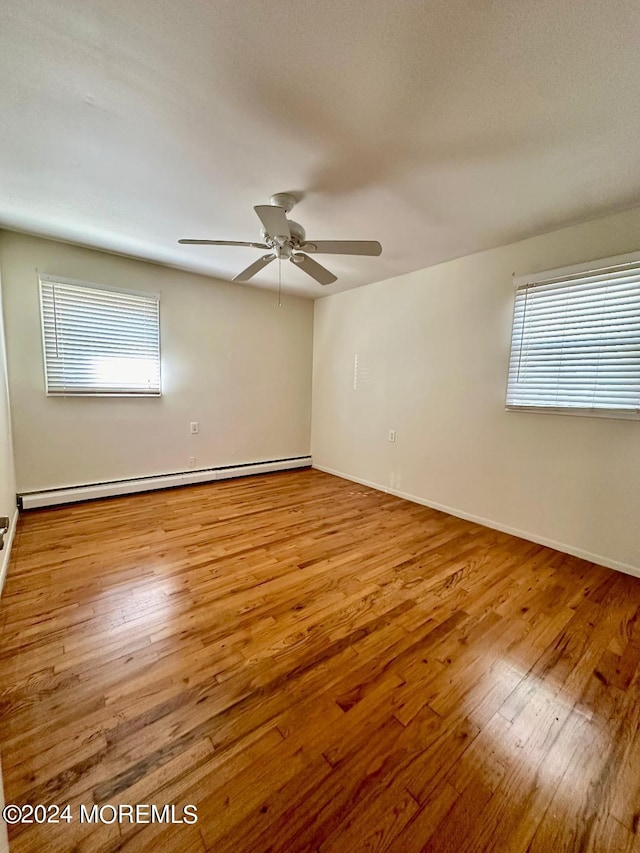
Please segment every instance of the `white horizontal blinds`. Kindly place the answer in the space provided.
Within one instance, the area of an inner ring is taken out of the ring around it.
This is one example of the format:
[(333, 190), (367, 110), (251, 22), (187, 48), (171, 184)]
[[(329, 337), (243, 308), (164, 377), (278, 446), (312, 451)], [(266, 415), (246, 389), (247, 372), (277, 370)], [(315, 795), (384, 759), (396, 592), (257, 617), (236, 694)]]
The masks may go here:
[(611, 267), (529, 284), (517, 287), (506, 406), (578, 410), (606, 410), (612, 412), (640, 412), (640, 262)]
[(127, 293), (41, 277), (41, 302), (47, 393), (53, 394), (160, 395), (159, 303), (158, 296)]

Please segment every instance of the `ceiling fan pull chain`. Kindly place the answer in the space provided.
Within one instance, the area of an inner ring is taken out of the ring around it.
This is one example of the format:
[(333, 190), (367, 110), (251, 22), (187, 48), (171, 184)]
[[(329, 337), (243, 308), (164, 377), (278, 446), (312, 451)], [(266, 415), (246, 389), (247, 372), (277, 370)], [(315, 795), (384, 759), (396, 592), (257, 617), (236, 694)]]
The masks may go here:
[(282, 307), (281, 298), (281, 288), (282, 266), (282, 260), (278, 258), (278, 274), (279, 272), (278, 279), (278, 307), (280, 308)]

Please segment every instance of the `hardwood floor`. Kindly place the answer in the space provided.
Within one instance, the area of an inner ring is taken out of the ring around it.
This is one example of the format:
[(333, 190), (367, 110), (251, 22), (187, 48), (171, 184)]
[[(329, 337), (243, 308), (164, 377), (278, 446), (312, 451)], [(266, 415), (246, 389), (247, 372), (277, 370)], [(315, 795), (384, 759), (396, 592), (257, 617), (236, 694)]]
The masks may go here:
[[(221, 853), (328, 851), (512, 851), (631, 851), (640, 849), (640, 581), (313, 470), (264, 476), (30, 513), (21, 518), (0, 610), (1, 747), (7, 803), (71, 804), (72, 823), (10, 827), (11, 851), (215, 851)], [(195, 824), (80, 823), (79, 809), (93, 805), (175, 804), (178, 819), (185, 803), (198, 806)]]

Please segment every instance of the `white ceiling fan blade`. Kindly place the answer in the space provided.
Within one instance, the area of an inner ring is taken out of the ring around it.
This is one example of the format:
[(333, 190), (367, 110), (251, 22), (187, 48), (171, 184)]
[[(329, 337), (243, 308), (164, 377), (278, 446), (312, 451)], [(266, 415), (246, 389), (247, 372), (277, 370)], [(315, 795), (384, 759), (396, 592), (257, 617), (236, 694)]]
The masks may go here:
[(328, 285), (338, 280), (337, 277), (327, 269), (305, 254), (297, 253), (290, 258), (290, 261), (300, 268), (322, 285)]
[(237, 241), (215, 240), (183, 239), (179, 239), (178, 244), (203, 245), (234, 246), (253, 247), (263, 249), (267, 249), (269, 248), (265, 243)]
[(234, 277), (232, 281), (244, 282), (249, 280), (275, 259), (275, 254), (268, 254), (260, 258)]
[(290, 231), (288, 222), (286, 218), (286, 213), (284, 208), (272, 205), (260, 205), (253, 208), (260, 219), (268, 236), (272, 238), (281, 237), (291, 238)]
[(306, 240), (301, 249), (306, 252), (368, 256), (379, 256), (382, 252), (382, 245), (377, 241), (324, 241)]

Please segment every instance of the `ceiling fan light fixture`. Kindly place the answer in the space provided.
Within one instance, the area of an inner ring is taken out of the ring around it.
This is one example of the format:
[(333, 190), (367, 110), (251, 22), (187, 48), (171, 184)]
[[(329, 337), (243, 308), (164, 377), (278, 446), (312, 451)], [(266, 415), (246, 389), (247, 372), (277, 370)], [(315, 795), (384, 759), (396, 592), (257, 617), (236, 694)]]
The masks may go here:
[(275, 253), (277, 258), (281, 260), (285, 260), (290, 258), (292, 254), (292, 248), (291, 241), (283, 238), (275, 238), (273, 250)]

